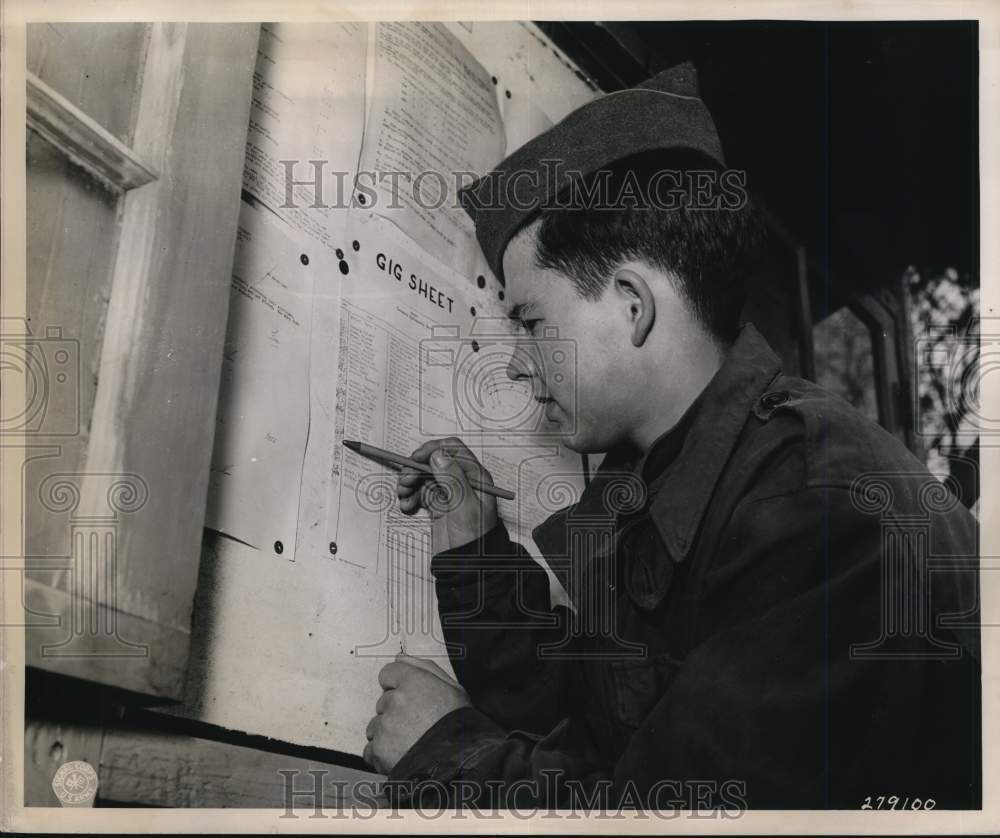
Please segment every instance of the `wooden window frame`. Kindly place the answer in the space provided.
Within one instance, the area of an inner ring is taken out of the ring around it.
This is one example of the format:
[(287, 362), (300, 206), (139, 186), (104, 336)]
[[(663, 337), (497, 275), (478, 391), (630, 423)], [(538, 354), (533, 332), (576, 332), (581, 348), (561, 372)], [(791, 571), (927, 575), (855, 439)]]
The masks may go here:
[[(148, 28), (131, 145), (125, 144), (38, 78), (28, 77), (25, 123), (119, 198), (119, 229), (97, 371), (97, 384), (83, 468), (55, 483), (72, 502), (63, 508), (41, 503), (53, 513), (46, 526), (64, 526), (67, 511), (71, 545), (64, 577), (51, 583), (27, 576), (23, 595), (26, 612), (44, 617), (27, 631), (26, 664), (156, 698), (181, 698), (190, 647), (190, 615), (197, 579), (236, 232), (259, 24), (151, 23)], [(171, 592), (166, 601), (145, 588), (144, 562), (171, 568)], [(164, 364), (165, 346), (198, 347), (199, 363)], [(167, 427), (149, 401), (173, 395), (173, 422)], [(158, 456), (159, 434), (175, 438), (183, 434), (184, 451)], [(179, 457), (182, 467), (167, 466)]]

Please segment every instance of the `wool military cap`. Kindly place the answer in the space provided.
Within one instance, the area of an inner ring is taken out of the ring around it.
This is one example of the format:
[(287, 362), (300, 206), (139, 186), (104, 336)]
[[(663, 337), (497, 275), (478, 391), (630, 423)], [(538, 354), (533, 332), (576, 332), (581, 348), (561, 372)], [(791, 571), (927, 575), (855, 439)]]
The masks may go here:
[(695, 67), (689, 61), (661, 72), (633, 88), (610, 93), (584, 105), (504, 159), (495, 169), (460, 190), (461, 203), (474, 222), (478, 241), (494, 274), (503, 282), (502, 259), (505, 248), (517, 231), (567, 185), (633, 155), (657, 150), (698, 152), (720, 167), (725, 167), (722, 149), (712, 117), (700, 97)]

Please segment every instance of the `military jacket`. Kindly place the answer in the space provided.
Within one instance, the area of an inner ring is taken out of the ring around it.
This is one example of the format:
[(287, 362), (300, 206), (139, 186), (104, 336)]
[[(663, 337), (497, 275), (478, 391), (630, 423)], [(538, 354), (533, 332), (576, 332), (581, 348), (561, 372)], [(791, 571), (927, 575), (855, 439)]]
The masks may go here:
[(892, 796), (944, 809), (981, 805), (980, 694), (976, 521), (947, 486), (929, 472), (899, 441), (838, 397), (810, 382), (782, 374), (778, 359), (754, 327), (748, 324), (680, 427), (664, 435), (639, 462), (622, 452), (610, 451), (577, 503), (556, 513), (533, 531), (534, 541), (569, 594), (569, 604), (551, 608), (547, 575), (501, 523), (475, 542), (436, 555), (432, 561), (442, 626), (457, 676), (474, 705), (450, 712), (422, 735), (391, 771), (387, 790), (398, 805), (446, 797), (446, 805), (666, 808), (864, 808)]

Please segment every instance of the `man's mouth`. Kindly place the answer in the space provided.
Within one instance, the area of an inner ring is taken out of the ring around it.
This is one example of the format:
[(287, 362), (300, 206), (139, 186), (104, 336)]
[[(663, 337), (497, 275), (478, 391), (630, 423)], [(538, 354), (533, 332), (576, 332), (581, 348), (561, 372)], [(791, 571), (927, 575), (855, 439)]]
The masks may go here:
[(555, 422), (556, 404), (557, 404), (554, 399), (547, 397), (540, 397), (536, 399), (542, 407), (543, 412), (546, 419), (551, 422)]

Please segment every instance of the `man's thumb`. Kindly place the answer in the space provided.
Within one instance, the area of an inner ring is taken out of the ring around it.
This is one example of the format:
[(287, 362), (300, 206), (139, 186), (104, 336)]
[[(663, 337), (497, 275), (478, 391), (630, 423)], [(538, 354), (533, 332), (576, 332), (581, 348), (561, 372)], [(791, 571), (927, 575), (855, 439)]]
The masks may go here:
[(448, 476), (462, 480), (465, 476), (464, 471), (456, 460), (448, 454), (443, 449), (437, 449), (431, 454), (430, 463), (433, 469), (435, 476)]

